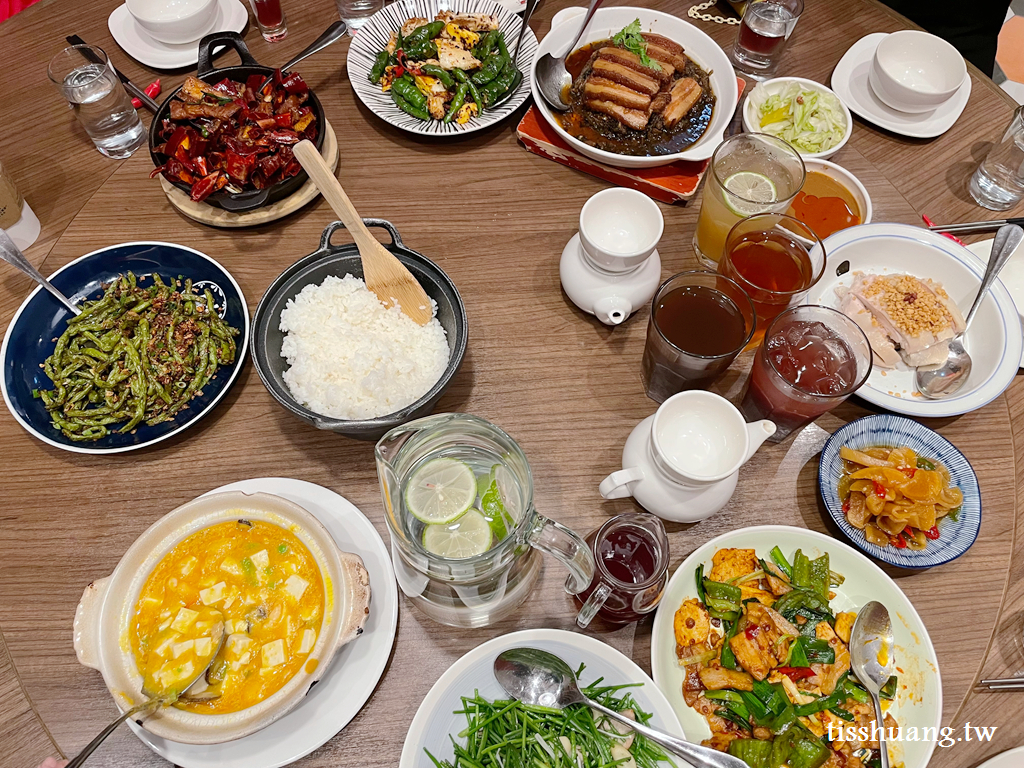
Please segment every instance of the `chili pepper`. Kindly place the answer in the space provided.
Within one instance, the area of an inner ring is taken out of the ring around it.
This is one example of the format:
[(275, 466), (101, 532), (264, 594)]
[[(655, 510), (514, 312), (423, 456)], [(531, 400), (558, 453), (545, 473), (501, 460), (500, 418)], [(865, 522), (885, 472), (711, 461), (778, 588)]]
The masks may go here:
[(440, 35), (445, 25), (445, 21), (433, 21), (418, 27), (403, 40), (403, 49), (408, 53), (416, 47), (433, 40), (436, 36)]
[(484, 85), (489, 83), (497, 77), (505, 67), (506, 61), (505, 57), (499, 52), (489, 56), (480, 69), (471, 78), (474, 83), (478, 85)]
[(917, 471), (917, 468), (913, 468), (907, 467), (900, 470), (905, 474), (906, 474), (908, 478), (913, 478)]
[(392, 86), (392, 92), (396, 92), (407, 102), (421, 111), (425, 111), (427, 104), (426, 96), (417, 88), (411, 75), (406, 74), (395, 80)]
[(398, 107), (405, 112), (421, 120), (426, 121), (430, 121), (430, 116), (424, 109), (417, 107), (409, 102), (393, 87), (390, 92), (393, 100)]
[(490, 30), (479, 41), (472, 51), (473, 56), (481, 61), (487, 57), (491, 52), (497, 40), (498, 30)]
[(288, 93), (300, 95), (308, 92), (308, 87), (299, 73), (289, 73), (284, 79), (280, 86)]
[(907, 543), (903, 537), (903, 532), (900, 532), (896, 537), (890, 537), (890, 541), (896, 549), (902, 549), (907, 547)]
[[(157, 96), (161, 93), (161, 84), (159, 79), (156, 80), (145, 88), (144, 91), (150, 98)], [(133, 97), (131, 101), (133, 107), (137, 109), (142, 106), (141, 100)]]
[(886, 494), (886, 488), (879, 482), (873, 479), (873, 489), (876, 496), (880, 498), (885, 498)]
[(745, 628), (744, 633), (748, 640), (755, 640), (757, 636), (759, 628), (757, 624), (750, 624)]
[[(455, 81), (449, 73), (437, 65), (427, 64), (420, 67), (422, 74), (434, 77), (442, 82), (447, 89), (455, 86)], [(460, 79), (460, 83), (466, 80), (458, 78), (460, 72), (465, 79), (465, 73), (457, 68), (454, 72), (456, 79)]]
[(777, 671), (787, 676), (792, 680), (796, 681), (814, 676), (815, 672), (811, 668), (785, 667), (778, 667)]
[(369, 81), (372, 83), (379, 83), (383, 76), (391, 54), (385, 49), (378, 53), (369, 74)]
[(842, 510), (844, 514), (848, 515), (850, 511), (851, 507), (851, 503), (848, 497), (842, 502)]
[(443, 120), (444, 123), (450, 123), (463, 105), (466, 96), (468, 92), (468, 83), (461, 83), (456, 90), (448, 111)]
[(196, 182), (192, 187), (190, 196), (193, 201), (200, 202), (205, 199), (211, 194), (224, 187), (228, 183), (228, 178), (226, 174), (220, 171), (215, 171)]
[(927, 539), (932, 540), (936, 540), (940, 538), (940, 534), (939, 530), (936, 525), (923, 532)]

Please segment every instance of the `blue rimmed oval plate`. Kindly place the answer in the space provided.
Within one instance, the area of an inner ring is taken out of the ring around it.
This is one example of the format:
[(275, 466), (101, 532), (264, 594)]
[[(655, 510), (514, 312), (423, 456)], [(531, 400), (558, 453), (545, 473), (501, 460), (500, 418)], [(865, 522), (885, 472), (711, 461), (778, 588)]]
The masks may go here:
[(16, 420), (30, 433), (47, 444), (72, 452), (95, 454), (116, 453), (139, 449), (160, 442), (188, 428), (213, 409), (234, 382), (247, 354), (249, 331), (249, 313), (242, 291), (230, 273), (211, 257), (190, 248), (163, 242), (132, 242), (104, 248), (76, 259), (49, 276), (50, 282), (74, 302), (99, 298), (103, 292), (102, 286), (118, 276), (130, 271), (140, 277), (158, 274), (166, 282), (189, 277), (199, 289), (209, 288), (217, 305), (217, 310), (229, 325), (240, 330), (234, 364), (223, 367), (192, 401), (171, 420), (152, 426), (141, 425), (130, 433), (120, 435), (115, 431), (93, 442), (74, 442), (54, 426), (42, 402), (31, 393), (36, 389), (51, 389), (53, 385), (40, 366), (53, 351), (55, 341), (65, 330), (68, 313), (58, 301), (40, 287), (36, 288), (20, 306), (7, 329), (0, 352), (0, 385), (5, 403)]
[[(955, 446), (936, 432), (909, 418), (887, 414), (876, 414), (851, 422), (834, 432), (825, 445), (820, 456), (818, 476), (820, 492), (830, 516), (853, 544), (871, 556), (888, 564), (907, 569), (927, 568), (946, 563), (964, 554), (973, 544), (979, 534), (981, 519), (981, 498), (977, 477), (969, 462)], [(965, 499), (955, 521), (945, 517), (938, 522), (939, 538), (928, 542), (926, 549), (918, 551), (877, 546), (866, 541), (864, 532), (847, 522), (837, 490), (839, 480), (843, 473), (843, 461), (838, 452), (844, 446), (859, 450), (874, 447), (910, 447), (920, 456), (941, 464), (949, 471), (952, 485), (960, 488)]]

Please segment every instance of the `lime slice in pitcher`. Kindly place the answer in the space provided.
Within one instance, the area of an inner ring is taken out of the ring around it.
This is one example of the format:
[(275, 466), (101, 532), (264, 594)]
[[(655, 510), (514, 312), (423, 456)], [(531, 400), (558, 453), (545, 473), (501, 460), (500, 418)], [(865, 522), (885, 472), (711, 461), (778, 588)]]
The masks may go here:
[(472, 469), (464, 462), (449, 458), (438, 458), (427, 462), (416, 470), (408, 481), (405, 491), (406, 506), (413, 516), (426, 524), (442, 524), (454, 521), (466, 512), (473, 504), (477, 495), (477, 482)]
[(724, 185), (727, 190), (742, 199), (738, 200), (726, 195), (725, 202), (732, 212), (738, 216), (745, 217), (765, 212), (765, 205), (777, 202), (777, 188), (770, 178), (760, 173), (749, 171), (742, 171), (733, 174), (725, 180)]
[(471, 509), (452, 523), (429, 525), (424, 529), (422, 542), (425, 549), (432, 554), (451, 559), (467, 558), (484, 553), (489, 550), (493, 539), (490, 525), (483, 515), (477, 509)]

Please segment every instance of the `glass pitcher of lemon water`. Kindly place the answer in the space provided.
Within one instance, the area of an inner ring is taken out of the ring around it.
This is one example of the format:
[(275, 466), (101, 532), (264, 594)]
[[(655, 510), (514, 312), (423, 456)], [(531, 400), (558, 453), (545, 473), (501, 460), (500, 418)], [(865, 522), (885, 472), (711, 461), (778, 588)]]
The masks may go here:
[(418, 608), (434, 620), (452, 626), (478, 627), (494, 623), (509, 615), (525, 600), (541, 569), (537, 550), (551, 554), (570, 570), (565, 590), (573, 595), (584, 590), (593, 579), (594, 560), (588, 545), (573, 531), (538, 514), (533, 505), (533, 481), (528, 461), (518, 444), (500, 428), (477, 416), (450, 412), (422, 418), (393, 429), (382, 437), (375, 449), (378, 474), (392, 545), (392, 557), (399, 586)]

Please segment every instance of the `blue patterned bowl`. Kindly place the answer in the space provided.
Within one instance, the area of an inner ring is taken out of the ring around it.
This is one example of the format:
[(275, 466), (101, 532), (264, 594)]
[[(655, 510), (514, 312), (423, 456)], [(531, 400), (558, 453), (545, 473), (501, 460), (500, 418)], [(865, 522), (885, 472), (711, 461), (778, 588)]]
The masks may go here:
[(74, 442), (53, 425), (42, 401), (32, 396), (33, 389), (51, 389), (53, 385), (40, 366), (53, 351), (56, 340), (66, 329), (67, 309), (39, 286), (25, 300), (12, 319), (0, 349), (0, 385), (5, 403), (14, 417), (27, 431), (47, 444), (72, 452), (98, 454), (135, 450), (165, 440), (194, 424), (214, 407), (234, 382), (247, 354), (249, 331), (248, 309), (241, 289), (227, 270), (205, 254), (183, 246), (160, 242), (132, 242), (104, 248), (81, 257), (48, 276), (51, 283), (74, 302), (99, 298), (103, 292), (102, 285), (129, 271), (141, 276), (157, 273), (166, 283), (182, 277), (210, 289), (226, 322), (240, 331), (235, 362), (218, 370), (216, 375), (189, 404), (172, 419), (153, 426), (140, 425), (131, 433), (119, 435), (116, 431), (96, 441)]
[[(970, 464), (960, 451), (941, 435), (911, 419), (889, 414), (879, 414), (865, 417), (847, 424), (832, 434), (821, 452), (818, 476), (820, 492), (830, 516), (852, 543), (871, 556), (888, 564), (907, 569), (928, 568), (951, 561), (965, 553), (974, 543), (979, 533), (981, 520), (981, 497), (976, 475)], [(929, 542), (926, 549), (921, 551), (876, 546), (866, 541), (864, 533), (847, 521), (837, 490), (838, 482), (843, 473), (843, 461), (838, 453), (843, 445), (859, 450), (880, 446), (892, 447), (907, 446), (922, 456), (945, 466), (950, 473), (952, 484), (962, 491), (964, 498), (957, 522), (944, 517), (938, 524), (940, 538)]]

